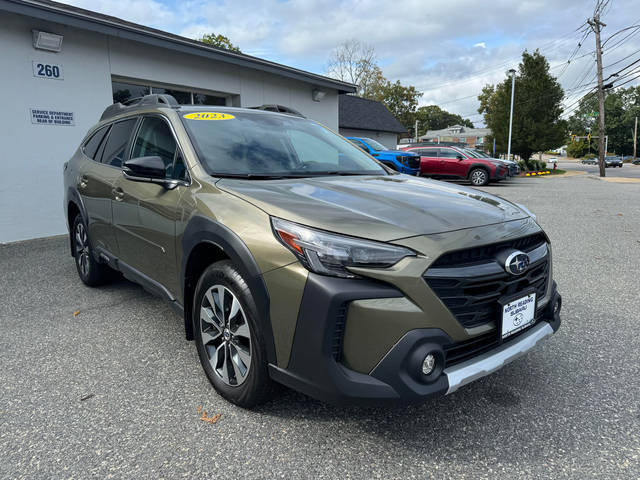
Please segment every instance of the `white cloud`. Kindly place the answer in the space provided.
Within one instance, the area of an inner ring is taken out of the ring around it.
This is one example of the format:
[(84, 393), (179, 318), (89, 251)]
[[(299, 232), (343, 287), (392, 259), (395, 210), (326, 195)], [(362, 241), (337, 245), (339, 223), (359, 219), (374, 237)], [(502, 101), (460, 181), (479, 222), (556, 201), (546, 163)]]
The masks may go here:
[(482, 48), (486, 48), (486, 43), (484, 42), (479, 42), (473, 45), (474, 48), (477, 48), (475, 47)]

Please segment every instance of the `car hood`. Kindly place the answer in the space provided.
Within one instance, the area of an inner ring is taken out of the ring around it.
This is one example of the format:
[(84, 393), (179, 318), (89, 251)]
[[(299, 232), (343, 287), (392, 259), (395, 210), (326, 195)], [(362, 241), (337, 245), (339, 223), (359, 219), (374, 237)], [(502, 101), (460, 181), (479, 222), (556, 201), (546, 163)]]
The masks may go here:
[(271, 180), (255, 180), (221, 179), (216, 184), (218, 188), (244, 199), (271, 215), (324, 230), (383, 241), (389, 241), (413, 236), (438, 233), (522, 219), (530, 216), (513, 204), (501, 198), (476, 190), (446, 183), (404, 175), (384, 176), (338, 176), (314, 178)]

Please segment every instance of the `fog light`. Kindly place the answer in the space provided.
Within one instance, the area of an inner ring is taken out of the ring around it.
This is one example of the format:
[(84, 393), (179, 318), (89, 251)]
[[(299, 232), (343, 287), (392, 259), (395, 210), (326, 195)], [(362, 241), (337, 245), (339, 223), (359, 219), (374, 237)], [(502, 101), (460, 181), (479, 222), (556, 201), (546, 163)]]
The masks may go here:
[(428, 375), (432, 373), (435, 367), (436, 362), (436, 358), (433, 354), (429, 353), (430, 354), (426, 355), (422, 363), (422, 372), (424, 375)]

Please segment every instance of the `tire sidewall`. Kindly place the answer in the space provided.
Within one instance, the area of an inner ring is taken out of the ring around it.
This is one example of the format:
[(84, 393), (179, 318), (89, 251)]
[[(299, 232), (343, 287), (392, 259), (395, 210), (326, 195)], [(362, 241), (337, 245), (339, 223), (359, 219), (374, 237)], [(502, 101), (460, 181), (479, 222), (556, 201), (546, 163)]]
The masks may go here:
[[(487, 184), (489, 180), (489, 176), (487, 172), (482, 168), (473, 168), (469, 174), (469, 178), (471, 182), (472, 185), (476, 187), (481, 186), (483, 186)], [(474, 183), (473, 179), (473, 175), (475, 171), (479, 171), (482, 172), (485, 176), (485, 178), (483, 182), (479, 184)]]
[[(250, 407), (260, 402), (264, 399), (269, 381), (265, 348), (260, 326), (256, 320), (259, 316), (255, 302), (248, 286), (241, 274), (228, 260), (211, 264), (201, 276), (196, 286), (192, 311), (192, 324), (197, 351), (203, 368), (208, 379), (218, 393), (231, 402), (244, 407)], [(250, 329), (251, 349), (251, 363), (248, 375), (244, 382), (237, 386), (226, 385), (223, 380), (218, 377), (211, 365), (205, 348), (202, 342), (200, 319), (200, 309), (203, 298), (209, 288), (217, 284), (224, 286), (230, 290), (237, 298), (243, 310)]]

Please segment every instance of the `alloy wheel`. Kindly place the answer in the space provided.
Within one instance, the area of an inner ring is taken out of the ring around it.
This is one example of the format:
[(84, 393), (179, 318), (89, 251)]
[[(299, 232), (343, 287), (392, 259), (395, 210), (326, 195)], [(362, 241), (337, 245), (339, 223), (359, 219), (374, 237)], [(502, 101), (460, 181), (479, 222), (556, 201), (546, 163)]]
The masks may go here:
[(482, 170), (477, 170), (473, 172), (472, 171), (471, 180), (472, 184), (475, 185), (483, 185), (486, 181), (486, 177), (487, 177), (486, 173)]
[(89, 273), (90, 264), (89, 263), (89, 245), (85, 227), (81, 221), (77, 223), (75, 233), (75, 246), (76, 260), (83, 276), (86, 277)]
[(220, 285), (215, 285), (208, 289), (201, 302), (200, 321), (201, 340), (208, 357), (210, 365), (216, 374), (227, 386), (238, 386), (246, 380), (251, 364), (251, 343), (250, 328), (246, 317), (238, 299), (227, 287)]

